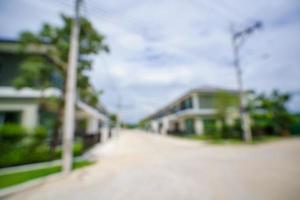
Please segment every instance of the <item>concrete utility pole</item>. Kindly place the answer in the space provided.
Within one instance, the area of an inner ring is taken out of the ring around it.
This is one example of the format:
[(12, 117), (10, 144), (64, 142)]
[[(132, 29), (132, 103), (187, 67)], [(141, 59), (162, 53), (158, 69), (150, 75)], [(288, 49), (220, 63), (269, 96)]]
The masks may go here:
[(121, 121), (121, 117), (122, 101), (122, 97), (120, 93), (118, 97), (117, 109), (117, 113), (116, 128), (116, 135), (120, 135), (121, 123), (122, 123)]
[(67, 75), (66, 80), (66, 84), (65, 105), (64, 110), (63, 133), (63, 153), (62, 157), (63, 163), (62, 162), (63, 168), (63, 172), (66, 174), (70, 173), (72, 169), (73, 155), (72, 149), (73, 149), (74, 128), (75, 116), (76, 96), (77, 68), (79, 45), (80, 21), (79, 12), (82, 0), (75, 0), (75, 14), (74, 18), (71, 32), (70, 47), (68, 58)]
[(240, 116), (241, 124), (243, 132), (243, 136), (244, 140), (248, 143), (252, 141), (252, 135), (251, 131), (250, 120), (245, 107), (246, 107), (245, 97), (244, 94), (245, 94), (243, 86), (242, 74), (242, 70), (240, 66), (240, 59), (239, 55), (240, 49), (246, 38), (248, 36), (254, 32), (256, 30), (261, 28), (262, 27), (262, 23), (258, 21), (257, 22), (241, 31), (235, 31), (233, 26), (231, 27), (232, 35), (232, 41), (234, 60), (234, 66), (236, 70), (237, 79), (239, 95), (240, 107)]

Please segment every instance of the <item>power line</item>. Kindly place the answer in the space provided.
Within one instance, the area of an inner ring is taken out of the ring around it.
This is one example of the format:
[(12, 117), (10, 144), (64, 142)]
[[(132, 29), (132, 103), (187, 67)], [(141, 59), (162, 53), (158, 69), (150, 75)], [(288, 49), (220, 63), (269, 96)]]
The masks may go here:
[[(120, 31), (127, 33), (128, 33), (135, 29), (128, 30), (128, 25), (126, 29), (123, 22), (122, 24), (116, 20), (119, 20), (111, 17), (113, 11), (111, 10), (104, 9), (97, 6), (88, 6), (85, 2), (84, 8), (86, 15), (89, 11), (93, 15), (101, 18), (101, 20), (112, 25)], [(228, 23), (228, 22), (232, 23), (234, 21), (238, 21), (239, 17), (237, 17), (227, 10), (220, 6), (213, 3), (209, 3), (205, 1), (202, 0), (198, 1), (191, 0), (191, 2), (197, 3), (203, 5), (208, 9), (225, 17), (226, 22)], [(139, 23), (136, 18), (131, 17), (127, 15), (126, 20), (122, 19), (122, 20), (128, 24), (133, 26), (134, 27)], [(68, 3), (62, 3), (63, 5), (68, 6)], [(229, 16), (228, 12), (229, 13), (231, 14)], [(146, 25), (149, 26), (149, 24)]]
[[(231, 23), (234, 21), (239, 21), (235, 14), (230, 16), (231, 12), (225, 11), (227, 10), (217, 5), (211, 5), (213, 4), (200, 0), (202, 1), (196, 1), (198, 3), (202, 4), (203, 5), (208, 9), (213, 11), (216, 13), (220, 14), (226, 18), (228, 19), (226, 21)], [(117, 26), (119, 29), (123, 29), (121, 28), (121, 24), (115, 21), (111, 16), (112, 11), (111, 10), (109, 11), (102, 8), (96, 7), (90, 7), (89, 9), (96, 15), (100, 17), (107, 22)], [(129, 24), (134, 24), (132, 25), (139, 24), (136, 17), (135, 19), (129, 15), (127, 15), (126, 18), (125, 22), (126, 22)], [(191, 0), (193, 2), (195, 2), (195, 1)], [(147, 24), (148, 26), (150, 25), (148, 24)]]
[(190, 0), (190, 2), (191, 2), (195, 4), (195, 3), (199, 5), (200, 4), (208, 9), (214, 13), (216, 13), (221, 15), (225, 18), (220, 18), (226, 21), (227, 23), (229, 23), (227, 22), (232, 23), (237, 20), (236, 16), (231, 15), (230, 17), (227, 11), (222, 8), (218, 5), (213, 5), (212, 6), (211, 1), (195, 0)]
[(87, 4), (85, 0), (83, 3), (83, 16), (86, 16), (86, 18), (89, 18), (89, 12), (88, 14)]
[(252, 16), (251, 18), (248, 14), (244, 13), (241, 13), (240, 10), (234, 7), (230, 4), (227, 2), (223, 0), (219, 0), (220, 2), (230, 10), (235, 13), (238, 17), (242, 18), (246, 21), (250, 20), (254, 20)]

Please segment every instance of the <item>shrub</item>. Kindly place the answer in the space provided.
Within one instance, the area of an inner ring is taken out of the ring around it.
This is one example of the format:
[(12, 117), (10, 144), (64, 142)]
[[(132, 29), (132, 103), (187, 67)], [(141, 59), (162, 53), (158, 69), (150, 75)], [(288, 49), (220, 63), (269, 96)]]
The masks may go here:
[(217, 132), (218, 132), (218, 128), (215, 120), (207, 119), (206, 119), (203, 121), (204, 125), (205, 134), (209, 134), (207, 135), (213, 134)]
[(291, 133), (291, 134), (296, 135), (300, 135), (300, 115), (294, 115), (292, 119), (292, 122), (289, 128), (289, 129)]
[(7, 143), (17, 143), (21, 141), (27, 134), (27, 133), (26, 129), (19, 125), (13, 124), (5, 124), (0, 127), (0, 139), (2, 144), (2, 142)]
[(32, 133), (28, 133), (22, 126), (14, 124), (6, 124), (2, 126), (1, 125), (0, 130), (1, 142), (0, 167), (5, 167), (9, 166), (25, 164), (45, 161), (49, 160), (49, 147), (46, 143), (47, 133), (46, 129), (42, 127), (38, 127), (33, 130)]
[(285, 136), (289, 135), (289, 129), (291, 125), (292, 121), (292, 116), (288, 111), (286, 106), (290, 98), (290, 94), (281, 93), (275, 89), (270, 95), (263, 94), (254, 96), (254, 99), (250, 102), (248, 106), (254, 123), (253, 127), (253, 132), (256, 136), (269, 135), (280, 135)]
[(34, 163), (38, 162), (42, 162), (50, 160), (49, 153), (49, 147), (46, 145), (41, 145), (37, 147), (33, 148), (31, 146), (27, 145), (21, 145), (23, 146), (16, 147), (5, 153), (0, 155), (0, 167), (5, 167), (19, 165)]
[(209, 135), (211, 139), (221, 139), (222, 137), (222, 132), (221, 131), (217, 129), (218, 130), (216, 130), (211, 134), (206, 134)]
[(13, 148), (9, 150), (11, 151), (6, 151), (5, 153), (1, 153), (0, 158), (0, 167), (5, 167), (14, 165), (18, 164), (21, 159), (22, 158), (24, 157), (23, 152), (24, 151), (20, 148)]
[(236, 139), (242, 139), (242, 134), (241, 121), (238, 119), (236, 119), (233, 125), (228, 126), (229, 138)]
[(228, 125), (225, 121), (220, 128), (220, 131), (222, 135), (223, 140), (224, 139), (235, 138), (233, 133), (234, 131), (233, 126)]
[(241, 127), (240, 120), (235, 120), (234, 124), (230, 125), (226, 122), (224, 121), (219, 124), (219, 126), (212, 127), (210, 128), (214, 128), (210, 130), (213, 131), (211, 134), (207, 134), (211, 137), (211, 139), (219, 140), (217, 139), (240, 139), (242, 138), (241, 131)]
[(30, 134), (30, 143), (31, 147), (29, 148), (37, 148), (39, 146), (44, 145), (46, 144), (46, 140), (48, 136), (48, 134), (46, 128), (42, 127), (43, 126), (39, 126), (34, 129), (32, 134)]
[(45, 141), (48, 135), (46, 128), (42, 126), (39, 126), (35, 128), (33, 134), (33, 138), (38, 141)]
[[(43, 162), (55, 159), (60, 159), (62, 154), (61, 147), (57, 148), (52, 156), (51, 154), (50, 147), (47, 143), (47, 130), (43, 127), (36, 127), (32, 133), (28, 133), (25, 129), (20, 126), (16, 125), (5, 125), (0, 128), (0, 134), (1, 138), (0, 143), (1, 150), (0, 157), (0, 167), (5, 167), (19, 165), (41, 162)], [(83, 145), (82, 140), (77, 140), (74, 144), (73, 148), (73, 152), (74, 156), (82, 155), (83, 149)]]
[(30, 148), (27, 148), (27, 156), (26, 163), (31, 163), (42, 162), (50, 160), (50, 149), (49, 145), (47, 145), (43, 144), (45, 145), (41, 145), (34, 147), (30, 152)]
[(76, 141), (73, 146), (73, 152), (74, 156), (77, 156), (82, 154), (84, 147), (82, 141)]
[[(77, 140), (79, 141), (75, 141), (73, 145), (73, 154), (74, 156), (78, 156), (82, 154), (84, 149), (84, 146), (81, 140)], [(62, 149), (63, 148), (60, 147), (56, 148), (54, 157), (57, 159), (61, 158), (62, 154)]]

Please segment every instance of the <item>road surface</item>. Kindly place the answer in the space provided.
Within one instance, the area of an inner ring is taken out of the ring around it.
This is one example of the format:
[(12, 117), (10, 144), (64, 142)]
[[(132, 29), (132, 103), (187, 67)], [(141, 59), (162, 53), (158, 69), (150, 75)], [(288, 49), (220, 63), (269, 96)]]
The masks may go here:
[(38, 200), (42, 199), (65, 200), (88, 200), (92, 199), (111, 200), (202, 200), (210, 199), (251, 200), (300, 200), (300, 139), (289, 139), (257, 145), (208, 145), (201, 142), (143, 133), (139, 131), (123, 131), (121, 135), (103, 146), (96, 147), (91, 153), (99, 161), (94, 165), (75, 172), (68, 177), (48, 183), (30, 190), (10, 197), (9, 199), (20, 200)]

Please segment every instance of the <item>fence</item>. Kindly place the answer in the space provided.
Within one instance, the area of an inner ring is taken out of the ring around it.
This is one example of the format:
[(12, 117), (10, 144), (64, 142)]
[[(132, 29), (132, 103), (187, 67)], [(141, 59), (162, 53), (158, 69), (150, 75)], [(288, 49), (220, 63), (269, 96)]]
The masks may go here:
[(101, 142), (101, 133), (100, 131), (96, 133), (93, 133), (77, 132), (76, 131), (75, 136), (78, 138), (82, 139), (84, 147), (85, 150), (90, 148), (96, 144)]

